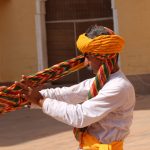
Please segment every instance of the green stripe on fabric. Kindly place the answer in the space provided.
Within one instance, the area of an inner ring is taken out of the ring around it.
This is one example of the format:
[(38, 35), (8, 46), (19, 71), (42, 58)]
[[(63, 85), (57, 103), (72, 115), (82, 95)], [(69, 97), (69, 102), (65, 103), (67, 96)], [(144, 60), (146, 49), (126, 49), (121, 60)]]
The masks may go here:
[(106, 79), (108, 79), (110, 74), (108, 70), (108, 68), (106, 64), (103, 64), (104, 72), (106, 76)]
[(98, 75), (100, 74), (96, 75), (95, 79), (96, 83), (97, 92), (101, 89), (100, 80), (99, 82)]

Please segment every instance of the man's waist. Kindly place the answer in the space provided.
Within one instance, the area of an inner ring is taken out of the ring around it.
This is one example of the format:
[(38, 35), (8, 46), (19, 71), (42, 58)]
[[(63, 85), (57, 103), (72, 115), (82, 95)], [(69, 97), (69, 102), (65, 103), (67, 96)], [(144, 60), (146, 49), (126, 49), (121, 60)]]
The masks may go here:
[(110, 127), (110, 129), (106, 129), (100, 128), (94, 129), (90, 127), (87, 129), (87, 130), (89, 134), (95, 137), (101, 141), (101, 143), (112, 143), (114, 141), (122, 141), (128, 136), (129, 132), (129, 130), (121, 130), (116, 128), (115, 130), (115, 128), (111, 129)]
[(85, 150), (123, 150), (123, 141), (114, 141), (110, 143), (107, 144), (103, 143), (95, 138), (95, 137), (86, 132), (82, 135), (82, 138), (80, 142), (80, 149)]

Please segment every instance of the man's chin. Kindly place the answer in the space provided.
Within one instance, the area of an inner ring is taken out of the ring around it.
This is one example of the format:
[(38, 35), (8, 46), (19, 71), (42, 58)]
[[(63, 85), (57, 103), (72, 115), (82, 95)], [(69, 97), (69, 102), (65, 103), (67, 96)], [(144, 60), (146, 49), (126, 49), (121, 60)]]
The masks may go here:
[(90, 65), (89, 67), (88, 65), (87, 70), (88, 70), (94, 74), (96, 74)]

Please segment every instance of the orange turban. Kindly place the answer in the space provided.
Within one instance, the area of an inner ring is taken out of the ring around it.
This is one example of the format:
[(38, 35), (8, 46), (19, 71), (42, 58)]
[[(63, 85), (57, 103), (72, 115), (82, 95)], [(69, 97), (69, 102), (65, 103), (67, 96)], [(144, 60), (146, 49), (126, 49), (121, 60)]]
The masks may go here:
[(123, 38), (117, 35), (101, 35), (97, 37), (93, 38), (95, 39), (87, 38), (89, 37), (85, 36), (85, 33), (80, 35), (77, 41), (77, 46), (79, 50), (83, 53), (88, 53), (103, 54), (107, 54), (118, 53), (122, 50), (124, 43), (124, 42)]

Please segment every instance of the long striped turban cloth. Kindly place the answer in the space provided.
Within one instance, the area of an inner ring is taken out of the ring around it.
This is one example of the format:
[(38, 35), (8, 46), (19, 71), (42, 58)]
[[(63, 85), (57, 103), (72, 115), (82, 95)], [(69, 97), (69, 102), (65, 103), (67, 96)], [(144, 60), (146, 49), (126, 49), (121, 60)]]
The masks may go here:
[[(84, 57), (85, 56), (81, 55), (79, 56), (78, 56), (69, 60), (62, 62), (44, 70), (33, 75), (31, 75), (27, 76), (27, 78), (33, 86), (33, 87), (37, 87), (45, 83), (50, 81), (54, 81), (59, 79), (69, 74), (85, 67), (84, 64)], [(22, 98), (21, 95), (21, 91), (22, 89), (14, 84), (1, 91), (0, 92), (0, 114), (16, 110), (21, 108), (25, 106), (30, 106), (30, 104), (27, 99)]]

